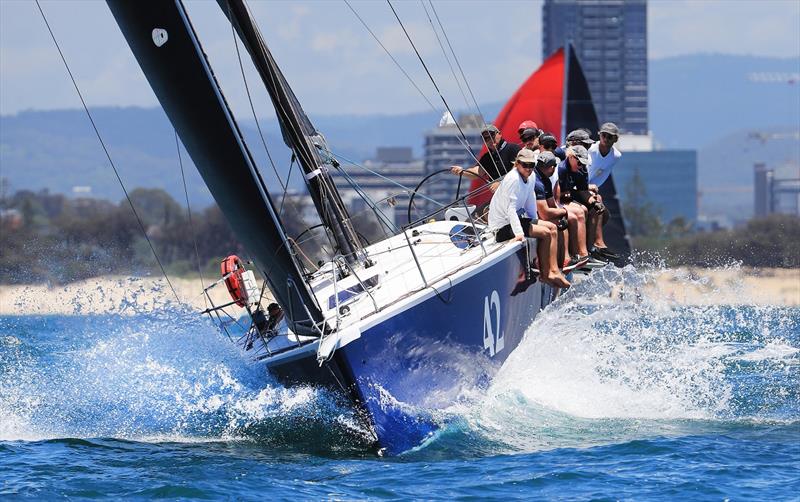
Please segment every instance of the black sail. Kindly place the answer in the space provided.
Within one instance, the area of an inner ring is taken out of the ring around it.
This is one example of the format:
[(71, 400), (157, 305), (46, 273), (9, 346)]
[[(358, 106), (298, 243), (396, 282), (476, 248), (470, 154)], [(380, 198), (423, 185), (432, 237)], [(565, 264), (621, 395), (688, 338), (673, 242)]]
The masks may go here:
[(277, 215), (267, 188), (255, 169), (255, 164), (213, 73), (180, 0), (136, 2), (127, 0), (107, 0), (110, 9), (146, 77), (204, 180), (238, 238), (248, 251), (265, 277), (276, 300), (283, 306), (292, 326), (300, 332), (309, 332), (311, 323), (322, 324), (323, 316), (305, 281)]
[[(566, 58), (565, 70), (566, 74), (565, 85), (564, 116), (562, 138), (566, 137), (569, 132), (579, 128), (587, 128), (593, 135), (598, 132), (600, 124), (593, 103), (588, 83), (586, 79), (572, 45), (568, 43), (565, 48)], [(626, 231), (621, 208), (614, 183), (612, 174), (600, 188), (600, 193), (607, 208), (610, 218), (603, 230), (604, 239), (611, 249), (625, 257), (630, 256), (631, 246)]]
[(355, 261), (360, 244), (350, 221), (349, 215), (330, 176), (324, 167), (326, 163), (322, 158), (319, 150), (328, 151), (323, 137), (314, 127), (304, 111), (273, 57), (243, 0), (218, 0), (219, 5), (234, 27), (245, 46), (270, 96), (279, 121), (285, 142), (293, 151), (304, 173), (309, 191), (322, 222), (332, 234), (339, 250), (350, 261)]

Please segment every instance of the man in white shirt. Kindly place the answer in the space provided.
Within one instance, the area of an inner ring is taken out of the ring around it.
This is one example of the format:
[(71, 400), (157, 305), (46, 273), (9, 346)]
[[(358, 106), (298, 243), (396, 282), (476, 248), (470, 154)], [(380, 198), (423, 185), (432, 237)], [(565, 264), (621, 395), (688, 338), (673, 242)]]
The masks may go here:
[[(597, 200), (602, 203), (602, 198), (599, 193), (599, 188), (609, 177), (613, 168), (623, 154), (614, 146), (619, 136), (619, 129), (614, 123), (608, 122), (602, 125), (599, 131), (600, 140), (588, 149), (590, 160), (588, 167), (588, 174), (589, 190), (594, 193)], [(609, 249), (603, 239), (602, 228), (594, 233), (593, 254), (596, 258), (604, 260), (613, 260), (620, 257)], [(603, 215), (602, 226), (608, 221), (609, 217), (607, 212)]]
[(598, 187), (602, 185), (608, 178), (614, 166), (621, 159), (622, 154), (614, 145), (618, 139), (619, 131), (615, 124), (608, 122), (602, 125), (599, 132), (600, 140), (592, 145), (588, 150), (591, 160), (588, 167), (589, 177), (589, 184)]
[[(538, 220), (533, 171), (535, 167), (536, 159), (534, 152), (528, 149), (522, 149), (517, 155), (513, 170), (504, 176), (490, 203), (488, 222), (489, 229), (496, 232), (496, 241), (501, 242), (509, 240), (522, 241), (526, 236), (537, 238), (537, 255), (539, 259), (541, 278), (542, 282), (562, 288), (571, 286), (559, 268), (557, 260), (557, 227), (550, 222)], [(527, 217), (520, 218), (521, 211), (525, 213)]]

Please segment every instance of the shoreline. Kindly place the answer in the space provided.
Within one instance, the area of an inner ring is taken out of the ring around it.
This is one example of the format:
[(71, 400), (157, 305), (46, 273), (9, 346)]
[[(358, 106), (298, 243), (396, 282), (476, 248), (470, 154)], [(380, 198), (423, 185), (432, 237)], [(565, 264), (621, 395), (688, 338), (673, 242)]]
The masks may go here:
[[(64, 285), (0, 285), (0, 315), (63, 315), (112, 314), (133, 315), (176, 305), (174, 296), (163, 278), (110, 276), (102, 276)], [(694, 305), (749, 305), (800, 306), (800, 269), (748, 268), (747, 267), (714, 269), (682, 268), (643, 271), (651, 277), (645, 288), (648, 296), (677, 304)], [(199, 278), (170, 278), (184, 307), (202, 311), (206, 306)], [(224, 285), (219, 284), (208, 292), (216, 305), (228, 303), (230, 298)]]

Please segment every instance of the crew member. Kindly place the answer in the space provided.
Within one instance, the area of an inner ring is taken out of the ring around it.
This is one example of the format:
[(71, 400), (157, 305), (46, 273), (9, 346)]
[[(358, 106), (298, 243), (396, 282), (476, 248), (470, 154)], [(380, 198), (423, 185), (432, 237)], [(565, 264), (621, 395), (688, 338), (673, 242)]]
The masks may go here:
[[(558, 262), (563, 264), (564, 270), (571, 270), (575, 268), (584, 266), (590, 261), (586, 247), (586, 232), (584, 212), (577, 207), (571, 212), (567, 206), (561, 206), (556, 203), (551, 182), (551, 177), (556, 170), (558, 160), (552, 152), (544, 151), (539, 154), (535, 170), (536, 178), (534, 189), (536, 196), (537, 209), (539, 217), (555, 224), (559, 231)], [(565, 255), (569, 252), (569, 258)]]
[[(561, 165), (559, 172), (559, 181), (561, 185), (562, 193), (569, 192), (570, 200), (581, 204), (588, 209), (587, 238), (587, 243), (592, 242), (596, 248), (598, 243), (603, 243), (603, 225), (608, 221), (606, 209), (599, 195), (589, 189), (587, 165), (589, 161), (588, 151), (581, 145), (570, 146), (566, 151), (567, 158)], [(607, 262), (613, 259), (593, 248), (589, 255), (594, 259)]]
[[(550, 222), (537, 220), (537, 208), (533, 186), (536, 178), (531, 178), (536, 160), (533, 150), (522, 149), (517, 156), (514, 169), (505, 176), (491, 200), (488, 219), (489, 230), (496, 231), (496, 241), (501, 242), (509, 240), (522, 241), (526, 236), (537, 238), (537, 255), (539, 259), (542, 281), (551, 285), (564, 288), (570, 285), (559, 269), (557, 259), (557, 227)], [(524, 212), (528, 216), (520, 218), (520, 212)]]
[(481, 134), (487, 150), (480, 158), (478, 164), (467, 169), (457, 165), (451, 166), (451, 173), (455, 175), (463, 174), (472, 177), (479, 177), (481, 170), (493, 182), (490, 187), (492, 192), (496, 191), (500, 183), (499, 179), (512, 170), (517, 154), (522, 149), (519, 145), (506, 141), (497, 127), (488, 123), (483, 129)]
[(525, 120), (519, 125), (518, 130), (518, 134), (520, 138), (520, 143), (525, 147), (527, 142), (523, 137), (524, 132), (529, 130), (533, 132), (537, 138), (541, 134), (541, 130), (540, 130), (535, 122), (531, 120)]
[(614, 123), (608, 122), (602, 125), (599, 132), (600, 140), (590, 146), (588, 150), (590, 158), (590, 163), (588, 171), (590, 188), (593, 184), (596, 188), (600, 186), (609, 178), (613, 168), (622, 156), (622, 153), (613, 145), (618, 141), (619, 131), (617, 127)]
[(540, 129), (530, 128), (528, 129), (524, 129), (520, 134), (520, 138), (523, 147), (531, 150), (538, 154), (539, 148), (539, 138), (541, 133)]

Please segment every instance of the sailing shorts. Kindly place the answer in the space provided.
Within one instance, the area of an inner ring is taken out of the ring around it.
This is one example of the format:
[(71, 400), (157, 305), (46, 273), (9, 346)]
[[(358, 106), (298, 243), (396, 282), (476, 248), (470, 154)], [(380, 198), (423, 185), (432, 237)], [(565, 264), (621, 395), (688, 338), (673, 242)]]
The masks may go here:
[[(497, 230), (496, 237), (496, 242), (502, 242), (510, 240), (514, 238), (514, 233), (512, 228), (510, 224), (508, 224)], [(539, 219), (533, 219), (525, 217), (521, 217), (520, 222), (526, 236), (531, 238), (530, 231), (530, 226), (537, 223)]]

